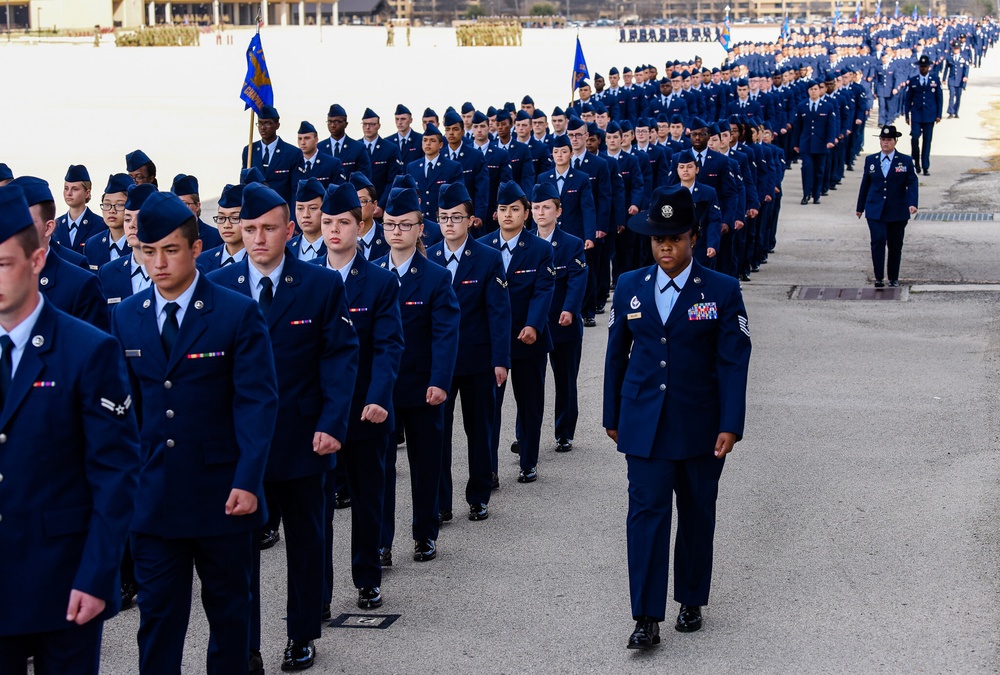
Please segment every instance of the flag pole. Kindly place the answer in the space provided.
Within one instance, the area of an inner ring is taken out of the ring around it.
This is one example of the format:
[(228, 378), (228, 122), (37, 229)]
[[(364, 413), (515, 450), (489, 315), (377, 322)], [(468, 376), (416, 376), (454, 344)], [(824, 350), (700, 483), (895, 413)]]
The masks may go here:
[[(255, 112), (252, 106), (250, 109), (250, 116), (249, 137), (247, 149), (246, 169), (250, 169), (252, 165), (252, 153), (253, 137), (255, 125)], [(256, 16), (257, 25), (256, 34), (259, 35), (262, 20), (260, 8), (258, 8), (257, 18)]]
[[(573, 77), (571, 83), (571, 93), (570, 102), (568, 108), (572, 108), (575, 101), (575, 94), (577, 81), (576, 74), (576, 66), (574, 62), (574, 68)], [(576, 37), (578, 43), (579, 39), (579, 35), (580, 31), (578, 26)], [(574, 53), (574, 60), (575, 58), (575, 51)], [(568, 109), (567, 114), (568, 116)]]

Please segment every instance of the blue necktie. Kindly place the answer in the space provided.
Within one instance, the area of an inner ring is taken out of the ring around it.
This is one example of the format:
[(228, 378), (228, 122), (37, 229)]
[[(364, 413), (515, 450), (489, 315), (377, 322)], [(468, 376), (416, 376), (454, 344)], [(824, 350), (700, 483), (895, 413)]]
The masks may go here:
[(169, 358), (179, 333), (179, 325), (176, 316), (179, 306), (177, 302), (169, 302), (165, 304), (164, 309), (166, 316), (161, 332), (161, 342), (165, 353)]

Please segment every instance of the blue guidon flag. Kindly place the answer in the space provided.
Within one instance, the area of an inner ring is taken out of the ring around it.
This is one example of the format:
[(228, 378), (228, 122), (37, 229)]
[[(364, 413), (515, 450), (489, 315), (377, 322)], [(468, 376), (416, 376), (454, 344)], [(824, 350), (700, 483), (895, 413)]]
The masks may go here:
[(271, 82), (266, 64), (259, 34), (255, 34), (251, 40), (246, 54), (248, 69), (241, 92), (240, 97), (246, 104), (246, 109), (251, 109), (258, 114), (263, 106), (273, 106), (273, 92)]
[(577, 37), (572, 82), (573, 91), (575, 92), (579, 86), (580, 82), (589, 78), (590, 76), (583, 52), (579, 37)]
[(718, 42), (723, 46), (727, 53), (730, 51), (731, 37), (731, 33), (728, 15), (725, 20), (723, 29), (719, 35)]

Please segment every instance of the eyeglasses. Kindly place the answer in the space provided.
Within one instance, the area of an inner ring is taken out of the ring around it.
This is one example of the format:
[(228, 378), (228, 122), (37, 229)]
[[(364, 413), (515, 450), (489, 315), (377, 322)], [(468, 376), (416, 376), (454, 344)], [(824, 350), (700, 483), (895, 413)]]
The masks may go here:
[(362, 206), (366, 206), (374, 202), (372, 201), (375, 201), (370, 199), (364, 198), (360, 199), (359, 198), (359, 202)]
[(465, 215), (455, 215), (440, 215), (437, 221), (441, 224), (446, 224), (450, 222), (456, 224), (460, 224), (464, 220), (471, 216)]
[(102, 203), (99, 208), (104, 211), (124, 212), (125, 208), (125, 204), (116, 204)]
[(228, 222), (234, 225), (239, 225), (241, 221), (240, 215), (228, 216), (217, 215), (213, 217), (213, 220), (216, 224), (220, 225)]
[(383, 229), (386, 231), (390, 231), (398, 229), (404, 232), (410, 231), (417, 223), (393, 223), (383, 222)]

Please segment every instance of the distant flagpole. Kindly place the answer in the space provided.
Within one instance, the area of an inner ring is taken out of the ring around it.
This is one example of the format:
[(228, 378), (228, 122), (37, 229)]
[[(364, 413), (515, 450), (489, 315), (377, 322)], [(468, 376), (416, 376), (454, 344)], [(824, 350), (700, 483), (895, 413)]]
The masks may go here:
[(572, 107), (575, 98), (575, 94), (580, 82), (590, 77), (589, 71), (586, 62), (583, 52), (578, 29), (577, 36), (572, 79), (571, 84), (572, 88), (571, 90), (570, 107)]
[[(246, 169), (250, 169), (252, 164), (252, 149), (255, 124), (255, 110), (253, 106), (250, 106), (250, 116), (249, 137), (247, 149)], [(256, 19), (257, 26), (255, 35), (259, 37), (262, 20), (260, 8), (259, 7)]]

